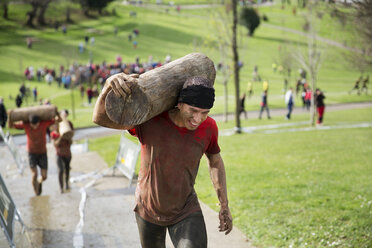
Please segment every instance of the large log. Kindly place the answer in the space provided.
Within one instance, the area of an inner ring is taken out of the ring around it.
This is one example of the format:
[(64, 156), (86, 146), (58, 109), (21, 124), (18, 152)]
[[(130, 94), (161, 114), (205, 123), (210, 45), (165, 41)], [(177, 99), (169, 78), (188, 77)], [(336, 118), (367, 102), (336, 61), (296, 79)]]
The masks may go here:
[(35, 106), (19, 108), (10, 110), (8, 112), (9, 120), (10, 122), (21, 121), (25, 121), (25, 122), (29, 121), (29, 116), (32, 114), (40, 116), (40, 120), (49, 120), (54, 119), (57, 113), (57, 107), (53, 105), (38, 105), (40, 106)]
[(167, 110), (173, 108), (176, 104), (179, 93), (186, 79), (192, 77), (197, 76), (204, 77), (214, 82), (216, 75), (213, 61), (203, 54), (199, 53), (192, 53), (169, 63), (140, 75), (138, 83), (131, 88), (132, 92), (130, 98), (117, 97), (112, 90), (107, 95), (105, 102), (107, 116), (114, 122), (126, 126), (133, 126), (138, 125)]

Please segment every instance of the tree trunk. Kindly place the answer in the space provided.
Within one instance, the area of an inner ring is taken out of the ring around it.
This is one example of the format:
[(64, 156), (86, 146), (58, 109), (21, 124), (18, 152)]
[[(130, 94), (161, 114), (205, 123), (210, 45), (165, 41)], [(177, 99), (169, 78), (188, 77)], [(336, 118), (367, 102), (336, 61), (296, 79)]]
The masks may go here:
[(31, 11), (27, 12), (28, 20), (27, 18), (26, 25), (32, 27), (33, 25), (33, 21), (36, 16), (37, 12), (38, 5), (35, 3), (31, 3), (32, 9)]
[(37, 20), (39, 25), (44, 26), (42, 25), (46, 25), (45, 18), (45, 13), (51, 0), (49, 0), (45, 1), (42, 5), (41, 3), (40, 8), (39, 14)]
[(175, 107), (181, 89), (186, 79), (196, 76), (204, 77), (214, 82), (216, 75), (213, 61), (203, 54), (199, 53), (192, 53), (169, 63), (140, 75), (138, 83), (131, 88), (132, 94), (127, 98), (117, 97), (111, 90), (107, 96), (105, 102), (107, 116), (114, 122), (126, 126), (134, 126), (142, 123), (163, 112), (171, 109)]
[(227, 82), (228, 84), (228, 80), (224, 75), (224, 83), (223, 81), (224, 87), (225, 102), (224, 105), (224, 122), (228, 122), (228, 89)]
[(9, 19), (8, 14), (8, 4), (7, 3), (3, 3), (3, 18), (5, 19)]
[(232, 29), (233, 33), (232, 42), (233, 57), (234, 73), (235, 93), (236, 103), (235, 110), (236, 130), (237, 133), (241, 133), (240, 117), (239, 115), (240, 107), (239, 100), (240, 96), (239, 83), (239, 71), (238, 62), (239, 60), (237, 48), (237, 38), (236, 40), (237, 32), (236, 33), (237, 25), (237, 0), (232, 0), (233, 18), (233, 25)]

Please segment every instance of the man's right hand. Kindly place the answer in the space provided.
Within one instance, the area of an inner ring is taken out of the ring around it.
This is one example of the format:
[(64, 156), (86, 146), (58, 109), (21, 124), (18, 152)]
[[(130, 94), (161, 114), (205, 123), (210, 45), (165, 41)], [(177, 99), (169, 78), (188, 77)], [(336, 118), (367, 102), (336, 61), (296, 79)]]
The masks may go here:
[(128, 75), (124, 73), (120, 73), (112, 76), (107, 79), (106, 83), (108, 87), (112, 89), (116, 96), (121, 97), (128, 97), (131, 93), (131, 88), (133, 85), (138, 83), (139, 74), (132, 74)]

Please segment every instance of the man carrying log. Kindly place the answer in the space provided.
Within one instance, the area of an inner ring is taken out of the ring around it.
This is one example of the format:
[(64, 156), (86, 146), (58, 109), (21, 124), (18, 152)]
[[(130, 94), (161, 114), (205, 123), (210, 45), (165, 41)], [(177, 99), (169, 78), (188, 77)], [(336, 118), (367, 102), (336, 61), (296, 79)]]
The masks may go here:
[[(42, 182), (46, 180), (47, 178), (48, 163), (47, 159), (46, 138), (46, 129), (56, 121), (54, 119), (50, 120), (41, 120), (39, 115), (31, 114), (27, 123), (22, 121), (15, 123), (9, 117), (9, 128), (24, 129), (26, 133), (27, 139), (27, 148), (29, 159), (29, 163), (32, 175), (32, 184), (36, 195), (39, 196), (42, 191)], [(37, 167), (41, 168), (40, 169), (41, 178), (38, 181), (38, 171)], [(59, 115), (57, 112), (58, 122), (60, 119)]]
[(176, 107), (160, 114), (136, 126), (124, 126), (111, 121), (106, 113), (105, 100), (111, 88), (118, 97), (131, 98), (133, 86), (138, 83), (138, 75), (134, 74), (129, 76), (122, 73), (110, 77), (97, 101), (94, 112), (93, 121), (100, 125), (112, 128), (129, 130), (132, 135), (137, 136), (141, 144), (141, 164), (136, 191), (136, 204), (135, 211), (142, 247), (165, 247), (165, 238), (167, 229), (175, 247), (207, 247), (207, 237), (204, 219), (194, 188), (195, 178), (196, 178), (201, 157), (205, 154), (207, 158), (212, 181), (216, 190), (220, 205), (219, 217), (220, 221), (219, 230), (228, 234), (232, 229), (232, 217), (228, 205), (225, 170), (218, 143), (218, 129), (215, 121), (207, 115), (214, 104), (214, 96), (213, 81), (200, 77), (193, 77), (186, 80), (180, 93)]
[[(69, 190), (69, 181), (71, 156), (72, 135), (64, 135), (64, 130), (57, 126), (54, 131), (51, 132), (51, 136), (53, 140), (57, 155), (58, 176), (60, 188), (60, 192), (64, 194), (64, 189)], [(68, 131), (73, 133), (73, 124), (67, 118), (69, 114), (68, 110), (66, 109), (61, 111), (60, 115), (62, 120), (58, 126), (64, 125), (68, 125)]]

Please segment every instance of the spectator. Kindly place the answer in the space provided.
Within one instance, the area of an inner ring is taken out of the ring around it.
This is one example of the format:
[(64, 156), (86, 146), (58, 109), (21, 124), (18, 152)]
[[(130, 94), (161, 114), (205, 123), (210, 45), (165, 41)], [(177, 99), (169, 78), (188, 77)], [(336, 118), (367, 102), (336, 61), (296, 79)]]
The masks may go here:
[(17, 108), (20, 108), (23, 102), (22, 98), (20, 94), (17, 94), (17, 98), (16, 96), (15, 101)]
[(8, 116), (7, 117), (7, 112), (4, 104), (3, 99), (4, 98), (0, 97), (0, 126), (3, 128), (5, 128)]
[(31, 37), (27, 37), (26, 40), (27, 48), (31, 49), (32, 48), (32, 44), (33, 42)]
[(85, 92), (85, 88), (83, 84), (81, 84), (79, 89), (80, 91), (81, 99), (85, 98), (84, 97)]
[(243, 112), (246, 120), (247, 118), (247, 113), (245, 109), (245, 103), (246, 95), (244, 92), (243, 94), (240, 98), (240, 104), (239, 113), (239, 117)]
[(86, 92), (87, 94), (88, 102), (90, 106), (91, 102), (91, 101), (93, 97), (93, 89), (92, 91), (91, 87), (88, 87)]
[[(69, 190), (69, 184), (70, 168), (71, 156), (72, 158), (71, 151), (72, 137), (66, 138), (61, 134), (59, 128), (55, 129), (57, 130), (51, 132), (51, 136), (54, 142), (53, 141), (56, 151), (57, 155), (58, 175), (59, 182), (60, 188), (61, 193), (64, 193), (64, 189)], [(67, 119), (69, 112), (68, 114), (68, 110), (63, 110), (60, 114), (62, 120), (67, 121), (70, 126), (71, 131), (74, 131), (73, 124)]]
[(288, 91), (286, 93), (285, 98), (285, 102), (287, 106), (288, 111), (286, 117), (287, 120), (290, 120), (291, 118), (291, 114), (293, 109), (294, 103), (293, 89), (291, 86)]
[(309, 112), (311, 104), (311, 100), (312, 94), (313, 94), (311, 89), (309, 88), (307, 89), (306, 90), (305, 97), (304, 97), (306, 108)]
[(367, 84), (369, 83), (369, 75), (367, 76), (366, 77), (363, 81), (362, 87), (361, 89), (362, 94), (364, 90), (366, 91), (366, 95), (368, 95), (368, 88)]
[(270, 119), (271, 119), (269, 111), (268, 103), (267, 98), (267, 91), (264, 91), (262, 94), (261, 107), (259, 115), (259, 119), (261, 119), (263, 111), (264, 111), (265, 108), (267, 113), (267, 118)]
[(248, 96), (250, 99), (253, 94), (253, 89), (252, 82), (248, 82), (247, 84), (247, 88)]
[(26, 96), (26, 88), (24, 83), (22, 83), (19, 89), (19, 91), (21, 94), (21, 96), (22, 98)]
[(37, 101), (38, 92), (36, 87), (34, 87), (32, 92), (33, 92), (34, 103), (35, 102)]
[(324, 101), (325, 97), (322, 91), (319, 90), (321, 89), (316, 89), (315, 96), (315, 104), (317, 108), (318, 118), (317, 123), (318, 125), (322, 125), (323, 123), (323, 119), (325, 108), (325, 106)]

